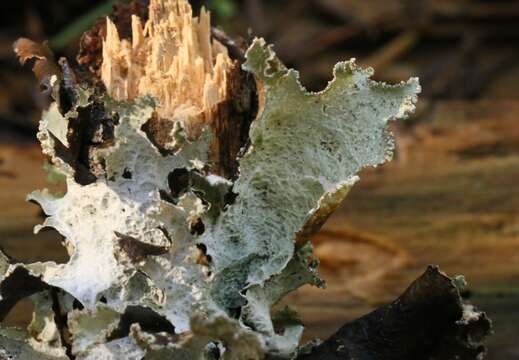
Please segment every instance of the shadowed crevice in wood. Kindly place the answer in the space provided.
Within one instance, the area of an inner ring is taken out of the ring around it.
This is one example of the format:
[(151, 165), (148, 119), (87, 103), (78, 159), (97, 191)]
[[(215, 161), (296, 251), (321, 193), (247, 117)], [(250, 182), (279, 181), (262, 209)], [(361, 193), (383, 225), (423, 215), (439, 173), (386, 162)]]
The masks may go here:
[(27, 269), (20, 266), (15, 269), (4, 279), (0, 285), (0, 294), (1, 298), (0, 303), (0, 321), (3, 321), (13, 307), (21, 300), (43, 290), (48, 288), (48, 285), (46, 284), (38, 277), (31, 275)]
[(112, 332), (108, 338), (108, 340), (112, 340), (124, 337), (128, 335), (133, 324), (139, 324), (141, 329), (146, 332), (153, 333), (160, 333), (172, 335), (175, 335), (175, 328), (167, 319), (156, 312), (144, 306), (129, 306), (121, 317), (118, 327)]

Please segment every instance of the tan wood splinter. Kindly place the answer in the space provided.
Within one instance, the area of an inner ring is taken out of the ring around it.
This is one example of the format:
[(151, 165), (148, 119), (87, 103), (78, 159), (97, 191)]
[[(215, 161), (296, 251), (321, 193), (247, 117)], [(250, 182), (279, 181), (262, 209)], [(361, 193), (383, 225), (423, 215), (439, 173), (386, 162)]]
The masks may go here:
[(211, 125), (215, 107), (228, 97), (228, 75), (235, 65), (228, 55), (227, 50), (220, 42), (211, 39), (211, 26), (209, 13), (203, 8), (199, 17), (193, 17), (192, 8), (186, 0), (151, 0), (149, 8), (149, 18), (143, 26), (140, 17), (132, 16), (132, 40), (121, 39), (114, 23), (107, 17), (106, 37), (103, 43), (103, 57), (101, 77), (109, 94), (117, 100), (129, 100), (142, 96), (151, 95), (158, 101), (157, 114), (159, 118), (182, 122), (190, 136), (196, 136), (205, 125)]

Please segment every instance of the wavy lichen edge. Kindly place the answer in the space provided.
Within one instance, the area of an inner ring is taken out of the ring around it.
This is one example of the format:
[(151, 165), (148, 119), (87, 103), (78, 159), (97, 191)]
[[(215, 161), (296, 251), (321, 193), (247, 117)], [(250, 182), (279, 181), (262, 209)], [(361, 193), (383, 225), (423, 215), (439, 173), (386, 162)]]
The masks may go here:
[[(42, 292), (49, 285), (61, 289), (59, 301), (63, 312), (69, 315), (68, 327), (73, 332), (71, 351), (78, 358), (106, 355), (114, 358), (159, 359), (163, 356), (188, 356), (193, 359), (207, 359), (225, 349), (224, 359), (260, 359), (266, 355), (287, 358), (295, 357), (302, 327), (294, 323), (275, 330), (269, 309), (287, 293), (306, 283), (322, 286), (306, 239), (339, 204), (357, 179), (356, 173), (364, 167), (378, 165), (390, 159), (394, 144), (387, 129), (388, 121), (406, 117), (414, 108), (420, 88), (416, 78), (393, 86), (370, 80), (373, 71), (360, 69), (353, 60), (336, 64), (334, 78), (322, 92), (307, 92), (300, 84), (297, 72), (286, 68), (262, 39), (255, 39), (247, 52), (243, 69), (256, 77), (260, 108), (250, 130), (250, 146), (239, 162), (239, 177), (232, 183), (207, 172), (207, 139), (183, 140), (173, 154), (160, 152), (142, 129), (159, 105), (146, 98), (119, 102), (87, 92), (87, 96), (78, 96), (72, 110), (62, 115), (60, 106), (52, 106), (42, 122), (39, 137), (45, 150), (67, 179), (68, 193), (63, 197), (55, 197), (43, 191), (30, 197), (41, 204), (48, 217), (43, 226), (53, 227), (64, 236), (71, 259), (67, 264), (41, 263), (25, 265), (6, 262), (7, 269), (23, 269), (42, 282)], [(88, 184), (78, 182), (78, 164), (61, 155), (74, 150), (73, 138), (67, 137), (79, 121), (97, 121), (98, 107), (104, 111), (103, 126), (110, 121), (114, 130), (113, 143), (92, 148), (91, 159), (102, 165), (98, 173), (90, 169)], [(192, 183), (180, 194), (162, 195), (170, 190), (169, 178), (176, 169), (202, 181)], [(219, 210), (216, 201), (231, 187), (236, 199)], [(165, 326), (158, 329), (148, 328), (143, 314), (147, 314)], [(50, 349), (35, 349), (30, 342), (23, 342), (23, 351), (37, 351), (51, 357)], [(62, 86), (70, 86), (55, 76), (53, 94)], [(204, 225), (204, 233), (192, 232), (192, 226), (201, 221)], [(110, 321), (98, 321), (101, 309), (110, 313)], [(86, 307), (82, 310), (74, 309), (72, 300), (77, 300)], [(200, 261), (198, 254), (202, 245), (206, 261)], [(73, 92), (80, 95), (86, 92), (78, 87)], [(74, 320), (79, 318), (90, 319), (85, 323)], [(4, 281), (11, 275), (7, 270)]]

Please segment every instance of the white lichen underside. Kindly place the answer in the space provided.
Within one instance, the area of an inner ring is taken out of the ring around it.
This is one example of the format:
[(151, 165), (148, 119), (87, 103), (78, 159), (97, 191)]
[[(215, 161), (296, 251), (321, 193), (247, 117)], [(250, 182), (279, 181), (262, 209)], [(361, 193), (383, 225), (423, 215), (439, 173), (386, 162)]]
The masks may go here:
[(120, 125), (115, 129), (116, 144), (109, 149), (99, 151), (97, 157), (105, 159), (107, 177), (85, 186), (77, 184), (71, 176), (67, 180), (67, 192), (62, 198), (55, 198), (46, 191), (34, 192), (28, 198), (39, 203), (48, 217), (42, 226), (36, 226), (36, 232), (42, 227), (53, 227), (64, 236), (71, 258), (67, 264), (47, 263), (42, 274), (44, 280), (51, 285), (62, 288), (79, 300), (90, 309), (94, 309), (100, 296), (110, 290), (110, 304), (122, 312), (129, 303), (126, 299), (134, 294), (125, 294), (129, 279), (136, 275), (137, 266), (117, 257), (119, 234), (132, 237), (143, 243), (169, 248), (169, 254), (157, 259), (151, 259), (143, 265), (156, 290), (152, 300), (180, 331), (187, 331), (192, 307), (199, 299), (196, 281), (186, 286), (186, 279), (198, 277), (199, 281), (205, 278), (200, 268), (190, 259), (195, 253), (194, 243), (188, 229), (188, 223), (191, 217), (204, 210), (200, 199), (189, 200), (189, 195), (184, 196), (176, 206), (161, 200), (159, 191), (168, 189), (168, 173), (179, 168), (193, 169), (207, 158), (208, 140), (205, 135), (196, 143), (187, 143), (178, 154), (163, 157), (140, 128), (150, 118), (154, 108), (151, 101), (145, 99), (134, 103), (123, 104), (107, 102), (106, 106), (119, 115)]

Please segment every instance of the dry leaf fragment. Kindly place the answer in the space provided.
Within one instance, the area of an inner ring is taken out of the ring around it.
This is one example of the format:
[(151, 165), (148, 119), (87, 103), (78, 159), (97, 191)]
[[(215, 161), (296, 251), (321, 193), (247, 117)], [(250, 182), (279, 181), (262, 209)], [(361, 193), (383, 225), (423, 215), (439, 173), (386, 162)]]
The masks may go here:
[(55, 76), (60, 79), (61, 74), (60, 69), (55, 61), (54, 55), (48, 46), (46, 42), (42, 43), (38, 43), (26, 38), (19, 38), (13, 45), (14, 51), (18, 57), (21, 64), (24, 65), (30, 60), (34, 60), (34, 64), (32, 68), (33, 71), (40, 84), (41, 89), (45, 93), (49, 93), (51, 90), (51, 78)]

